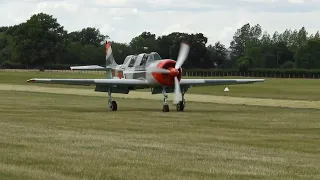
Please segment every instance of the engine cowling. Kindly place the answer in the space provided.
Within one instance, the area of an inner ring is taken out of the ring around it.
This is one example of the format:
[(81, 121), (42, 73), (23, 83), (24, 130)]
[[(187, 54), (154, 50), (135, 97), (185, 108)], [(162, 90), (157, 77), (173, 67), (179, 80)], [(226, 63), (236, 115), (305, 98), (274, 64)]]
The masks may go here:
[(154, 78), (154, 79), (158, 81), (158, 83), (164, 86), (174, 86), (174, 77), (176, 76), (178, 79), (180, 81), (182, 77), (182, 70), (180, 67), (178, 70), (176, 69), (175, 68), (176, 61), (169, 59), (165, 60), (163, 60), (156, 66), (159, 68), (168, 69), (170, 72), (170, 74), (165, 74), (157, 73), (153, 72), (152, 75)]

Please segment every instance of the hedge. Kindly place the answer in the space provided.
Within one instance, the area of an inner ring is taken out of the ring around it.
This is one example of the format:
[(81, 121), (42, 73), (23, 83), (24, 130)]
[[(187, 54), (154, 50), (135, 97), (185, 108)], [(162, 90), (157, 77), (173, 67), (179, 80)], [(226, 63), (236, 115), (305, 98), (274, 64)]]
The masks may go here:
[(183, 75), (188, 76), (204, 76), (202, 77), (211, 76), (237, 76), (258, 77), (264, 77), (285, 78), (320, 78), (320, 69), (311, 69), (313, 70), (305, 69), (250, 69), (247, 71), (240, 71), (237, 69), (209, 69), (211, 70), (205, 69), (189, 69), (187, 70), (183, 70)]

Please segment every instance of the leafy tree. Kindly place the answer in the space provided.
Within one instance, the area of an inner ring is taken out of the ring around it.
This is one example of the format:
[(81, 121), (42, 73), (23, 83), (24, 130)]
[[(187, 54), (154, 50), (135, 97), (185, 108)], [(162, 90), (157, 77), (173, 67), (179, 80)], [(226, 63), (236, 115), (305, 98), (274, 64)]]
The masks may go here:
[(153, 51), (157, 51), (158, 49), (156, 38), (156, 35), (149, 32), (144, 32), (138, 36), (133, 38), (129, 44), (131, 48), (131, 51), (136, 53), (137, 54), (144, 53), (142, 52), (149, 53)]
[(65, 40), (66, 32), (56, 19), (49, 15), (43, 13), (39, 13), (34, 15), (26, 22), (19, 25), (15, 30), (15, 42), (16, 42), (14, 55), (14, 59), (19, 60), (25, 64), (38, 65), (41, 67), (48, 62), (55, 62), (57, 53), (59, 53), (66, 47)]
[(260, 40), (262, 45), (271, 45), (272, 44), (272, 40), (269, 33), (265, 32), (264, 32), (261, 38), (261, 40)]
[(9, 27), (2, 26), (1, 28), (0, 26), (0, 33), (2, 33), (6, 32), (9, 28)]
[(171, 46), (173, 45), (174, 38), (171, 36), (164, 35), (164, 36), (159, 37), (157, 38), (158, 48), (159, 48), (158, 51), (159, 55), (163, 58), (166, 59), (170, 57), (171, 50)]
[(249, 68), (249, 61), (250, 61), (249, 57), (245, 56), (240, 57), (237, 61), (237, 65), (240, 71), (247, 71)]
[(90, 45), (99, 46), (104, 44), (107, 38), (108, 40), (109, 36), (106, 36), (100, 33), (100, 30), (95, 28), (89, 27), (85, 28), (84, 27), (81, 31), (77, 31), (69, 33), (68, 36), (70, 41), (75, 42), (79, 41), (82, 45)]
[(169, 58), (176, 60), (178, 56), (180, 48), (181, 42), (185, 42), (189, 44), (190, 46), (190, 50), (189, 55), (183, 66), (185, 68), (209, 68), (213, 67), (211, 61), (205, 58), (207, 49), (206, 47), (207, 39), (202, 33), (192, 34), (191, 34), (175, 32), (168, 35), (172, 41), (173, 42), (171, 46), (170, 45), (169, 54), (170, 54)]
[(260, 44), (260, 38), (262, 34), (262, 30), (260, 25), (258, 24), (252, 27), (251, 27), (249, 23), (247, 23), (239, 29), (238, 29), (233, 37), (233, 41), (230, 44), (230, 48), (232, 49), (233, 53), (234, 56), (239, 57), (240, 57), (246, 54), (246, 50), (251, 48), (252, 47)]
[(211, 63), (212, 61), (212, 67), (220, 66), (225, 62), (227, 54), (226, 55), (227, 50), (223, 44), (222, 45), (219, 41), (217, 42), (216, 42), (214, 46), (210, 45), (207, 48), (206, 59), (210, 60)]
[(320, 35), (318, 30), (314, 37), (316, 39), (320, 39)]
[(13, 40), (12, 36), (8, 35), (4, 33), (0, 33), (0, 65), (6, 62), (9, 62), (11, 59), (13, 48), (14, 41)]
[(318, 39), (309, 39), (306, 44), (298, 50), (297, 55), (296, 67), (309, 69), (314, 68), (320, 68), (320, 40)]

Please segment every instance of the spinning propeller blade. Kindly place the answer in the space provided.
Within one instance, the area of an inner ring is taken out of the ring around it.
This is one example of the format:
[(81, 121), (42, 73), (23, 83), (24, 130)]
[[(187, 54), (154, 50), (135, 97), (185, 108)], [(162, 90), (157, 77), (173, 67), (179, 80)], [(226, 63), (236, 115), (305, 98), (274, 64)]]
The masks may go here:
[(181, 45), (178, 57), (176, 62), (175, 69), (179, 69), (183, 64), (187, 58), (187, 55), (188, 57), (190, 46), (189, 48), (188, 44), (184, 43), (181, 43)]
[[(178, 57), (176, 62), (175, 69), (177, 69), (178, 70), (184, 63), (187, 58), (190, 49), (189, 45), (185, 43), (181, 43), (181, 45)], [(178, 78), (175, 76), (174, 80), (175, 84), (174, 95), (174, 99), (173, 103), (176, 104), (178, 104), (181, 100), (182, 102), (182, 95), (180, 87), (180, 84)]]
[(177, 77), (174, 78), (175, 84), (174, 95), (174, 99), (173, 103), (176, 104), (178, 104), (181, 100), (182, 102), (182, 95), (180, 87), (179, 81)]

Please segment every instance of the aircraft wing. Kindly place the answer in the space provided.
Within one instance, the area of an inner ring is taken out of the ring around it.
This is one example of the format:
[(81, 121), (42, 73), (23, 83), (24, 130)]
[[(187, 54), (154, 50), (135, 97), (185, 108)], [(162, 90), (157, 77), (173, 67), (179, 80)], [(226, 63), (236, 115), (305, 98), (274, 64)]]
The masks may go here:
[(38, 78), (35, 78), (27, 80), (27, 82), (38, 83), (56, 84), (60, 84), (79, 85), (125, 85), (123, 86), (130, 85), (128, 86), (133, 85), (141, 86), (145, 85), (145, 86), (149, 85), (147, 81), (143, 80), (135, 79), (52, 79)]
[(93, 65), (89, 65), (85, 66), (71, 66), (70, 69), (72, 70), (76, 70), (91, 71), (104, 71), (108, 69), (109, 68), (101, 67), (103, 66)]
[(181, 85), (198, 86), (202, 86), (219, 85), (224, 85), (241, 84), (249, 84), (259, 82), (263, 82), (266, 80), (262, 79), (181, 79), (180, 84)]

